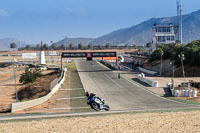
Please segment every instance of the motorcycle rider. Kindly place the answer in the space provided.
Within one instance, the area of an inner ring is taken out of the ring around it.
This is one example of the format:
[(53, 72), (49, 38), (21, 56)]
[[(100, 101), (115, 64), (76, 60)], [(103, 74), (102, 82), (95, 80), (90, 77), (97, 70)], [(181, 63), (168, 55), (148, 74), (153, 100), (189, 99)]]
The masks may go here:
[[(109, 105), (105, 104), (105, 103), (104, 99), (100, 98), (101, 97), (96, 97), (96, 94), (92, 93), (90, 93), (86, 92), (87, 101), (87, 105), (88, 104), (94, 109), (97, 111), (104, 109), (107, 111), (111, 110), (110, 109)], [(94, 101), (96, 106), (94, 106), (93, 102), (94, 104)]]
[(92, 93), (89, 94), (89, 92), (86, 92), (87, 102), (88, 105), (90, 103), (90, 99), (96, 95)]

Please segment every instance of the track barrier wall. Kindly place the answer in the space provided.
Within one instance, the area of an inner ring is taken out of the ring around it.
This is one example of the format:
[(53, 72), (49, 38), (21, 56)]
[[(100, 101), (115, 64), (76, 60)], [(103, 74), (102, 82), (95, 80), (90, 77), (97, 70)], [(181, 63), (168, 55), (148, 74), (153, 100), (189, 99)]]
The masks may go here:
[(159, 87), (158, 81), (152, 81), (148, 79), (146, 79), (144, 74), (142, 73), (138, 75), (137, 74), (137, 79), (141, 81), (146, 83), (152, 87)]
[(149, 70), (139, 67), (139, 70), (146, 73), (153, 75), (156, 75), (157, 73), (157, 72)]
[(55, 80), (57, 80), (56, 86), (55, 84), (54, 88), (53, 86), (50, 91), (47, 95), (40, 98), (35, 99), (23, 102), (12, 103), (11, 106), (11, 112), (14, 112), (18, 111), (32, 107), (36, 106), (45, 102), (51, 98), (53, 94), (54, 95), (57, 92), (63, 83), (65, 79), (65, 73), (67, 70), (65, 67), (62, 71), (61, 76)]

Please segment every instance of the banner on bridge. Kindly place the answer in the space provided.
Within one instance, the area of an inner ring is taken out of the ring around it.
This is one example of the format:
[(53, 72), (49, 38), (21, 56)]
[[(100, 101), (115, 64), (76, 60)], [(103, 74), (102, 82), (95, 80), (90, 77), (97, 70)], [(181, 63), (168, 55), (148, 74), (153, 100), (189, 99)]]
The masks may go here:
[(62, 54), (62, 58), (76, 58), (85, 57), (89, 58), (98, 57), (116, 57), (116, 55), (117, 57), (116, 52), (65, 52), (63, 53)]

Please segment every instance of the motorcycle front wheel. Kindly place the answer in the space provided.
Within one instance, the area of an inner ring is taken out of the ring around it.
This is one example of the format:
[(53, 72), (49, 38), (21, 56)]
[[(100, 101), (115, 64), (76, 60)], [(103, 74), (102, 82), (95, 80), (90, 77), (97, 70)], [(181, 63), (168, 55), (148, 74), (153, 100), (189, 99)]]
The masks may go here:
[(111, 110), (110, 109), (109, 105), (104, 105), (104, 109), (107, 111)]

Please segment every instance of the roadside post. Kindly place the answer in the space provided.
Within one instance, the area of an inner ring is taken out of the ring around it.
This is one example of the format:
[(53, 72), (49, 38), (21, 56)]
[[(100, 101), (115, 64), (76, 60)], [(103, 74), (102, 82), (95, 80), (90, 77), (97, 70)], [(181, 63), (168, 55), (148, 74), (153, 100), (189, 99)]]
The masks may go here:
[(119, 80), (121, 78), (121, 74), (119, 72), (118, 76)]
[(15, 69), (17, 61), (18, 60), (14, 59), (13, 60), (12, 64), (13, 62), (13, 68), (14, 80), (15, 86), (14, 84), (15, 88), (16, 94), (15, 92), (16, 96), (16, 102), (18, 102), (18, 94), (16, 84), (16, 70)]

